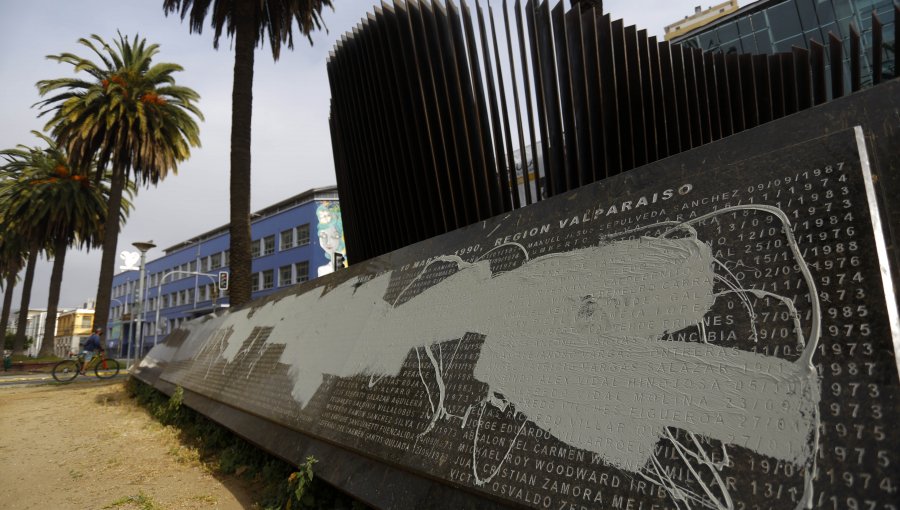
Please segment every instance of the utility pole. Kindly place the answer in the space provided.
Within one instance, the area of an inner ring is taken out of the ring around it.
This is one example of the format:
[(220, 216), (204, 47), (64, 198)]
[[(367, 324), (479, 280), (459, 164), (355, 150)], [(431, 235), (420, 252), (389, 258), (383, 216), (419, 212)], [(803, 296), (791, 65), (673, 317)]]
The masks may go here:
[(138, 349), (135, 353), (134, 361), (132, 367), (138, 360), (138, 353), (143, 353), (143, 320), (145, 289), (144, 281), (145, 277), (146, 252), (156, 246), (151, 240), (147, 242), (138, 242), (132, 243), (141, 253), (139, 279), (138, 302), (137, 310), (138, 318), (138, 336), (137, 345)]

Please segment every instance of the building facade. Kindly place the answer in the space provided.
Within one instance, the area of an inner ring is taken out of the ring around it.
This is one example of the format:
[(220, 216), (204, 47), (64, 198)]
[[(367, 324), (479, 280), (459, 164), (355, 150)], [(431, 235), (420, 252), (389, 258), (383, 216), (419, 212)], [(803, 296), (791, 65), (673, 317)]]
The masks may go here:
[(57, 326), (55, 338), (54, 354), (61, 357), (67, 356), (71, 353), (78, 352), (91, 334), (93, 327), (94, 310), (92, 306), (59, 312), (57, 319)]
[[(143, 346), (146, 351), (185, 321), (229, 305), (227, 292), (220, 292), (218, 285), (219, 273), (229, 273), (230, 254), (228, 224), (162, 250), (163, 256), (154, 259), (152, 249), (148, 254), (145, 271), (145, 311), (135, 313), (139, 283), (139, 272), (135, 270), (124, 271), (114, 276), (108, 338), (112, 346), (124, 353), (137, 335), (137, 324), (143, 324)], [(336, 186), (310, 190), (265, 208), (252, 214), (251, 230), (252, 272), (251, 288), (253, 300), (283, 288), (332, 272), (335, 254), (340, 253), (346, 261), (342, 222)]]
[(700, 6), (695, 7), (694, 13), (688, 16), (683, 19), (668, 25), (664, 29), (664, 39), (668, 41), (706, 25), (737, 10), (739, 6), (737, 0), (728, 0), (728, 1), (712, 6), (705, 10)]
[[(885, 80), (896, 75), (895, 38), (895, 27), (892, 0), (760, 0), (688, 33), (673, 38), (672, 42), (709, 50), (720, 50), (726, 53), (744, 53), (767, 54), (791, 52), (794, 47), (809, 49), (811, 40), (824, 44), (828, 53), (829, 32), (841, 39), (843, 45), (845, 90), (850, 90), (850, 25), (854, 25), (861, 34), (861, 82), (864, 87), (872, 84), (872, 16), (873, 10), (883, 23), (883, 70)], [(826, 68), (830, 68), (830, 58), (825, 58)], [(827, 82), (829, 96), (831, 83)]]
[[(25, 330), (25, 337), (30, 343), (25, 350), (26, 356), (36, 357), (40, 349), (44, 334), (47, 315), (46, 309), (29, 308), (26, 312), (27, 316)], [(15, 334), (21, 310), (15, 310), (11, 312), (7, 327), (7, 332)]]

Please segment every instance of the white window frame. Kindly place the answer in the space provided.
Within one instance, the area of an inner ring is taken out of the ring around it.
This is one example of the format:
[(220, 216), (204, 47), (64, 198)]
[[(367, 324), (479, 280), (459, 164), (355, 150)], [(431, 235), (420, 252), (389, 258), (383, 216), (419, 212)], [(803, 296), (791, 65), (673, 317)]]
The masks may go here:
[[(305, 246), (310, 244), (310, 223), (305, 223), (307, 224), (300, 225), (295, 228), (295, 246)], [(302, 234), (305, 232), (305, 235)]]
[[(282, 251), (290, 249), (294, 247), (294, 229), (289, 229), (280, 232), (279, 237), (279, 250)], [(287, 243), (285, 241), (287, 237)]]
[[(309, 280), (309, 261), (302, 261), (294, 264), (295, 274), (294, 279), (295, 283), (301, 283)], [(301, 266), (305, 267), (305, 271), (301, 269)]]

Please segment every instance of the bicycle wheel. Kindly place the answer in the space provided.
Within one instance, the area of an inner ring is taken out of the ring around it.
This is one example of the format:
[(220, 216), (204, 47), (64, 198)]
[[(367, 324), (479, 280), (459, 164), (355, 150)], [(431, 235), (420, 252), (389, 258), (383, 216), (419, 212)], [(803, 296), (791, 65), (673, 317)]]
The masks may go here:
[(102, 379), (111, 378), (119, 374), (120, 366), (117, 360), (109, 358), (101, 360), (95, 365), (94, 370), (96, 376)]
[(52, 370), (52, 375), (55, 380), (62, 383), (71, 382), (78, 374), (80, 368), (78, 363), (73, 360), (63, 360), (55, 365)]

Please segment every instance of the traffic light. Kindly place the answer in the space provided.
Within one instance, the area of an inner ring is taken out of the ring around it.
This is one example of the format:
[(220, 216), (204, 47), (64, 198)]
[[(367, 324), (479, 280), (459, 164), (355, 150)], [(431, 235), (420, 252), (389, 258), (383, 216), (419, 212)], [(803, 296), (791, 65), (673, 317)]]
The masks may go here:
[(228, 283), (229, 273), (226, 271), (220, 271), (218, 274), (218, 286), (220, 291), (224, 291), (228, 289)]

